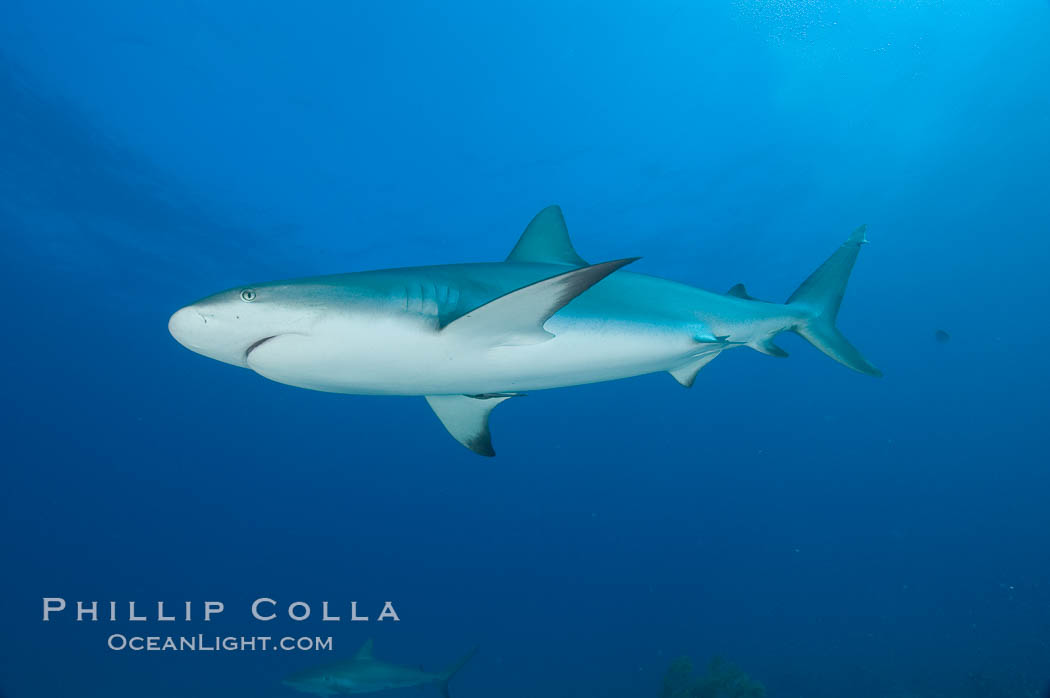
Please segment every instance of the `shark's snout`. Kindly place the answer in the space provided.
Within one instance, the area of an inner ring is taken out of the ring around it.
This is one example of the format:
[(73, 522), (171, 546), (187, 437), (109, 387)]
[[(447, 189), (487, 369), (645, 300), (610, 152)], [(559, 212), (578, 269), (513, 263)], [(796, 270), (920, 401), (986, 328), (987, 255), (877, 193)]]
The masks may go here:
[(168, 323), (169, 332), (178, 343), (196, 353), (221, 361), (239, 366), (245, 366), (245, 349), (258, 340), (256, 328), (252, 327), (250, 322), (241, 319), (234, 313), (223, 313), (204, 304), (194, 304), (180, 309), (171, 316)]
[(182, 345), (192, 350), (197, 350), (200, 345), (193, 340), (198, 339), (208, 321), (207, 316), (190, 305), (175, 312), (170, 318), (168, 324), (169, 333)]

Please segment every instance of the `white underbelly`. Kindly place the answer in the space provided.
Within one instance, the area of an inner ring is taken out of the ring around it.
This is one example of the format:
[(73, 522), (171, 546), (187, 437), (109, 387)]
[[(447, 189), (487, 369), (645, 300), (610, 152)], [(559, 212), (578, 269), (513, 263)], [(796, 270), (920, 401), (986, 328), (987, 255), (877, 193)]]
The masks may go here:
[(401, 322), (371, 322), (367, 327), (332, 329), (309, 335), (284, 335), (267, 341), (248, 356), (248, 365), (258, 373), (274, 381), (320, 391), (357, 394), (411, 395), (475, 394), (538, 390), (612, 380), (675, 368), (703, 349), (690, 334), (680, 328), (609, 322), (575, 322), (553, 318), (546, 328), (556, 335), (548, 341), (524, 346), (487, 346), (477, 338), (453, 338)]

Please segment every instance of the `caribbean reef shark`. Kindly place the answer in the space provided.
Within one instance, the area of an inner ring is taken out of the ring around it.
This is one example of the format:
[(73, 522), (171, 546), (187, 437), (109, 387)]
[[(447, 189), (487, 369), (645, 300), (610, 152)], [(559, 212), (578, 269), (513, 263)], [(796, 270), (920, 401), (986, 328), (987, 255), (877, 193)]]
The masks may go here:
[(368, 271), (241, 286), (207, 297), (174, 313), (169, 322), (170, 333), (182, 345), (205, 356), (251, 370), (273, 381), (315, 390), (351, 394), (424, 396), (451, 436), (478, 454), (494, 456), (488, 425), (490, 412), (500, 403), (523, 392), (618, 379), (667, 370), (682, 386), (691, 387), (699, 370), (727, 349), (745, 346), (778, 358), (788, 354), (773, 342), (779, 332), (794, 331), (830, 357), (863, 375), (881, 375), (837, 329), (835, 322), (851, 270), (866, 236), (862, 225), (782, 304), (756, 300), (739, 284), (722, 294), (622, 269), (637, 257), (588, 265), (573, 249), (561, 210), (554, 205), (537, 214), (504, 262), (459, 264)]
[(477, 648), (472, 650), (447, 671), (440, 673), (428, 673), (419, 669), (387, 663), (374, 658), (372, 640), (368, 640), (351, 660), (329, 664), (292, 675), (281, 683), (298, 691), (323, 696), (349, 695), (374, 692), (391, 689), (406, 688), (434, 683), (438, 685), (444, 698), (449, 698), (448, 681), (476, 654)]

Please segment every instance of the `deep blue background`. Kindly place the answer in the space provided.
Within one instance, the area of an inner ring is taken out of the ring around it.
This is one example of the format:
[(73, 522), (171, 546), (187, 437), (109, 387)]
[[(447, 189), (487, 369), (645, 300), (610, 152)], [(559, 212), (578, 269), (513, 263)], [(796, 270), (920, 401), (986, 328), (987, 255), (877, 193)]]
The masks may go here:
[[(804, 697), (973, 696), (979, 673), (1003, 696), (1024, 696), (1050, 678), (1050, 485), (1046, 459), (1050, 157), (1050, 6), (1035, 0), (1001, 3), (771, 1), (712, 3), (73, 3), (5, 2), (0, 9), (0, 233), (3, 237), (3, 425), (0, 689), (5, 697), (292, 696), (277, 680), (319, 658), (305, 654), (130, 655), (105, 650), (109, 624), (40, 623), (40, 598), (227, 601), (227, 613), (211, 626), (148, 626), (150, 632), (334, 634), (340, 656), (374, 635), (379, 657), (438, 668), (479, 642), (483, 650), (452, 686), (455, 696), (652, 697), (672, 657), (726, 655), (767, 684), (771, 695)], [(851, 373), (791, 336), (787, 362), (740, 350), (713, 362), (688, 392), (664, 375), (538, 394), (500, 407), (492, 421), (499, 458), (479, 459), (451, 441), (421, 399), (336, 396), (288, 388), (187, 352), (167, 335), (167, 316), (182, 304), (238, 283), (390, 266), (502, 259), (532, 214), (551, 202), (563, 205), (578, 251), (592, 261), (642, 254), (636, 269), (720, 291), (742, 280), (756, 297), (782, 299), (862, 221), (870, 232), (841, 313), (840, 327), (887, 376), (879, 381)], [(245, 623), (248, 601), (262, 594), (289, 601), (396, 601), (400, 625)]]

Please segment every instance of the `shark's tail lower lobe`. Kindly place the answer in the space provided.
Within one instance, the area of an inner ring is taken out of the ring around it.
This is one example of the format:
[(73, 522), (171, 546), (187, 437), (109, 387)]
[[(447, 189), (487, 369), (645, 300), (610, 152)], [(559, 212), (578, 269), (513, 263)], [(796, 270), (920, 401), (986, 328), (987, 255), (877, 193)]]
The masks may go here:
[(449, 682), (454, 675), (477, 653), (479, 647), (474, 647), (455, 664), (444, 673), (444, 677), (440, 684), (441, 695), (445, 698), (450, 698), (449, 687)]
[(829, 357), (858, 372), (873, 376), (882, 376), (881, 372), (869, 362), (863, 356), (838, 330), (835, 323), (850, 275), (862, 245), (866, 243), (865, 234), (866, 226), (862, 226), (853, 232), (849, 239), (803, 282), (787, 301), (788, 305), (799, 311), (804, 319), (792, 329)]

